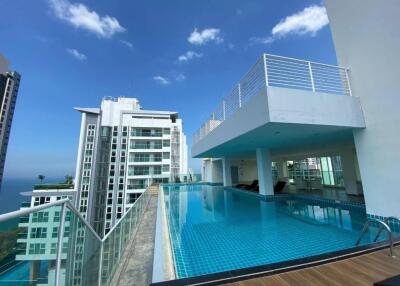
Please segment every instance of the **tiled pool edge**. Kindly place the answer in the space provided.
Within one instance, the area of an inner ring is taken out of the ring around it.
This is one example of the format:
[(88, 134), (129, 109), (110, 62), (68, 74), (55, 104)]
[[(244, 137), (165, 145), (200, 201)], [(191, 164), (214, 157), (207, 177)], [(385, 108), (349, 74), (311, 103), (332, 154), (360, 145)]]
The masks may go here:
[(157, 207), (156, 229), (155, 234), (155, 246), (154, 251), (153, 264), (152, 283), (160, 282), (167, 280), (176, 279), (176, 274), (175, 263), (174, 258), (172, 254), (172, 248), (170, 239), (169, 235), (167, 218), (166, 217), (164, 197), (163, 188), (161, 184), (159, 187)]
[[(354, 257), (389, 248), (388, 247), (387, 242), (380, 242), (378, 243), (370, 244), (343, 250), (297, 259), (281, 262), (258, 266), (222, 272), (187, 278), (179, 279), (149, 284), (152, 286), (164, 286), (203, 285), (218, 285), (267, 276), (306, 268), (347, 259)], [(400, 245), (400, 239), (396, 239), (394, 243), (395, 246)]]
[(224, 187), (224, 190), (227, 190), (235, 192), (239, 192), (239, 193), (257, 197), (266, 201), (272, 201), (292, 199), (303, 200), (317, 204), (320, 203), (325, 203), (334, 206), (343, 206), (353, 208), (361, 208), (365, 209), (365, 204), (357, 202), (351, 202), (339, 200), (330, 199), (317, 196), (313, 195), (306, 195), (296, 194), (284, 193), (272, 195), (262, 195), (258, 193), (248, 191), (232, 187)]
[[(390, 228), (393, 232), (400, 232), (400, 221), (396, 219), (397, 220), (390, 220), (389, 219), (388, 224)], [(376, 219), (383, 221), (385, 221), (388, 217), (378, 215), (367, 213), (367, 218)], [(376, 226), (376, 223), (375, 224)]]

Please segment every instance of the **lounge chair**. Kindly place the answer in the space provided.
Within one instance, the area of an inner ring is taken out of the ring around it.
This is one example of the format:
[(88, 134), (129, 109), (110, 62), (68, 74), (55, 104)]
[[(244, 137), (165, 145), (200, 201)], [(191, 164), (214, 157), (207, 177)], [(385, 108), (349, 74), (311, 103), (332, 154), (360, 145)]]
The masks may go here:
[(277, 180), (279, 181), (275, 184), (274, 188), (274, 192), (277, 193), (282, 192), (282, 191), (286, 185), (287, 182), (285, 181)]
[(254, 180), (250, 185), (244, 184), (239, 184), (235, 186), (237, 188), (249, 190), (256, 191), (258, 191), (258, 180)]

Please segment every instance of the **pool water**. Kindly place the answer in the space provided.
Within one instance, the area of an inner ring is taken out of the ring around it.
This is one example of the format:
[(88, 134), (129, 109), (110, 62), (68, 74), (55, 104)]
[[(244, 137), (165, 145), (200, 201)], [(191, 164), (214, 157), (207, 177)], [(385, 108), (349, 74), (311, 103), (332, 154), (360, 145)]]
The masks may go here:
[[(286, 197), (272, 200), (263, 198), (259, 196), (218, 186), (202, 185), (166, 185), (163, 189), (170, 236), (175, 267), (178, 278), (183, 278), (274, 263), (341, 250), (354, 247), (366, 218), (365, 210), (362, 206), (340, 205), (333, 203), (327, 203), (320, 200)], [(374, 234), (370, 233), (363, 238), (362, 244), (371, 243)]]

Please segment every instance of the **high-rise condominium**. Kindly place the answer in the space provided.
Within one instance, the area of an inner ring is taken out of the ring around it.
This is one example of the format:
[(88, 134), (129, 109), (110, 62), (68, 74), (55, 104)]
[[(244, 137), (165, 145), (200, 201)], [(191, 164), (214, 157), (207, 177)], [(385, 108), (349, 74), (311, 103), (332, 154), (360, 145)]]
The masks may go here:
[(187, 151), (186, 138), (182, 129), (182, 120), (178, 118), (178, 112), (143, 110), (136, 98), (121, 98), (117, 99), (105, 98), (101, 104), (101, 108), (76, 108), (82, 115), (76, 174), (77, 206), (82, 215), (91, 223), (100, 235), (105, 235), (124, 213), (130, 207), (149, 184), (153, 183), (179, 180), (179, 174), (187, 174)]
[(7, 149), (11, 127), (14, 112), (19, 86), (21, 76), (17, 72), (8, 70), (8, 63), (6, 59), (0, 54), (0, 186), (1, 186), (5, 161), (6, 157)]

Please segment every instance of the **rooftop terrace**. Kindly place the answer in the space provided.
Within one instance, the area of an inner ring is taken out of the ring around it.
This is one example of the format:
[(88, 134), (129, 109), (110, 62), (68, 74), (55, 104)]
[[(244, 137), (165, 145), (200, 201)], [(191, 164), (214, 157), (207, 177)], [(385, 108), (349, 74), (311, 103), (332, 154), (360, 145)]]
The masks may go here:
[(67, 189), (72, 189), (74, 188), (74, 184), (58, 183), (54, 184), (40, 184), (34, 185), (34, 190), (50, 190)]

